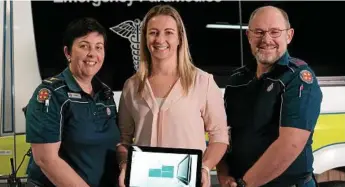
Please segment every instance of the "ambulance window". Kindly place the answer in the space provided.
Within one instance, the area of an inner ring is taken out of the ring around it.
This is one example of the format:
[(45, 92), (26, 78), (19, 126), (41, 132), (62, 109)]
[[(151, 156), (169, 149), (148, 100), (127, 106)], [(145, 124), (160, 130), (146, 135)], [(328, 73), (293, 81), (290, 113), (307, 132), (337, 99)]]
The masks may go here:
[[(11, 44), (12, 46), (10, 23), (11, 20), (9, 15), (4, 13), (9, 9), (10, 3), (8, 2), (0, 2), (0, 33), (1, 31), (0, 38), (0, 64), (0, 106), (0, 137), (3, 136), (9, 135), (14, 132), (13, 122), (13, 118), (7, 116), (12, 116), (14, 111), (12, 107), (13, 106), (12, 89), (11, 81), (13, 80), (11, 74), (12, 68), (10, 63), (12, 62), (11, 49)], [(1, 149), (0, 151), (0, 157), (1, 155)]]
[[(339, 24), (343, 22), (343, 15), (342, 15), (344, 4), (343, 2), (299, 2), (295, 1), (285, 2), (250, 2), (242, 1), (242, 11), (243, 19), (248, 22), (250, 14), (257, 7), (264, 5), (273, 5), (282, 8), (288, 13), (291, 25), (295, 31), (293, 39), (288, 48), (290, 55), (301, 59), (307, 62), (315, 72), (317, 76), (345, 76), (344, 50), (342, 46), (345, 42), (345, 38), (343, 36), (343, 31), (340, 27)], [(244, 40), (244, 53), (246, 58), (251, 58), (250, 49), (246, 37)]]
[[(79, 17), (88, 16), (96, 18), (108, 31), (108, 46), (104, 64), (98, 76), (115, 91), (122, 91), (123, 84), (135, 71), (133, 57), (133, 53), (130, 40), (109, 29), (127, 21), (135, 27), (134, 19), (138, 19), (142, 20), (147, 11), (152, 7), (159, 3), (133, 1), (131, 6), (127, 5), (128, 1), (124, 3), (120, 1), (106, 2), (102, 2), (100, 6), (94, 6), (91, 2), (75, 3), (32, 2), (32, 8), (36, 41), (38, 61), (42, 78), (52, 76), (60, 72), (66, 67), (66, 63), (62, 48), (62, 33), (70, 21)], [(169, 3), (177, 9), (181, 15), (185, 25), (189, 42), (190, 49), (193, 60), (197, 67), (214, 74), (217, 82), (219, 82), (229, 75), (230, 70), (241, 66), (240, 49), (240, 31), (237, 29), (222, 29), (206, 28), (206, 24), (212, 24), (220, 22), (227, 22), (235, 25), (239, 23), (238, 14), (238, 2), (187, 2)], [(134, 37), (132, 43), (138, 44), (138, 38)]]
[[(3, 114), (3, 110), (4, 110), (2, 105), (3, 105), (2, 97), (3, 93), (2, 93), (4, 89), (3, 86), (3, 81), (4, 77), (3, 72), (3, 65), (5, 60), (3, 56), (4, 51), (3, 48), (4, 43), (4, 39), (3, 37), (5, 33), (4, 32), (4, 13), (3, 15), (4, 8), (3, 4), (1, 1), (0, 12), (0, 23), (1, 21), (0, 28), (0, 64), (1, 62), (0, 69), (0, 90), (2, 95), (0, 95), (1, 99), (0, 100), (0, 111), (2, 116)], [(3, 121), (3, 117), (1, 117), (0, 120), (0, 137), (3, 132), (4, 134)]]

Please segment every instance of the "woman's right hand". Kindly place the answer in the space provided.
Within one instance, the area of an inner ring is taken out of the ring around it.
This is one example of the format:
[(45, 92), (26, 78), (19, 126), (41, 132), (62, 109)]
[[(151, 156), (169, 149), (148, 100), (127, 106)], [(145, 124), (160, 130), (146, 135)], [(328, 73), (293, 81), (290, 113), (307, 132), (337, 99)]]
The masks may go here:
[(125, 163), (121, 165), (120, 168), (121, 172), (120, 170), (119, 180), (118, 178), (119, 182), (119, 187), (125, 187), (125, 181), (126, 167), (127, 166)]

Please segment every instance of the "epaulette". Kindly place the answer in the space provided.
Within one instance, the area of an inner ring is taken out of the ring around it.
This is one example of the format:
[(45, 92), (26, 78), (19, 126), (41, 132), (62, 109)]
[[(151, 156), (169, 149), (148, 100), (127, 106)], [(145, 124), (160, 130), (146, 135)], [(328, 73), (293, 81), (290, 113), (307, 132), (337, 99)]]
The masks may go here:
[(101, 82), (103, 89), (103, 91), (105, 99), (112, 99), (114, 94), (112, 91), (112, 90), (109, 86), (102, 82)]
[(48, 78), (43, 80), (42, 83), (45, 85), (47, 85), (55, 89), (56, 88), (61, 87), (59, 86), (65, 85), (65, 81), (56, 77), (50, 77)]
[(297, 67), (308, 65), (306, 62), (300, 59), (294, 57), (290, 57), (289, 59), (289, 63), (290, 62)]
[(231, 71), (230, 76), (232, 76), (236, 74), (240, 74), (244, 72), (248, 71), (247, 66), (242, 66), (240, 67), (235, 69)]
[(231, 73), (227, 80), (227, 85), (235, 85), (242, 84), (244, 80), (245, 81), (246, 81), (248, 76), (250, 76), (250, 69), (249, 69), (246, 64), (245, 66), (240, 67), (232, 71), (231, 72)]

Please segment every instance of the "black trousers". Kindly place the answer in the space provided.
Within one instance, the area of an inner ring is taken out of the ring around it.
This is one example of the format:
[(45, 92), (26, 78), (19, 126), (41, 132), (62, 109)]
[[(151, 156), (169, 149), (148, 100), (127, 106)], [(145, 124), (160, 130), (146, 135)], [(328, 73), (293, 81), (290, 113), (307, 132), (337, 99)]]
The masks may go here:
[(26, 187), (43, 187), (45, 186), (40, 186), (29, 180), (28, 180), (25, 186)]

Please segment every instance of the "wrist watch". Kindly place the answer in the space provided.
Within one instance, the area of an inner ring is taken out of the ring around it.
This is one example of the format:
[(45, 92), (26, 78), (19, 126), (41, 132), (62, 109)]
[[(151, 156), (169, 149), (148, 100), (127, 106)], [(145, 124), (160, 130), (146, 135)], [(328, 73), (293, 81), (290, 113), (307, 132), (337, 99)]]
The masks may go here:
[(238, 187), (246, 187), (246, 182), (241, 178), (240, 178), (236, 180), (237, 186)]

